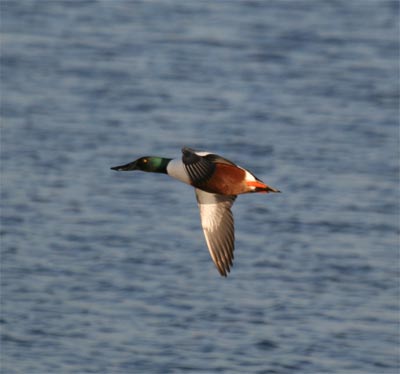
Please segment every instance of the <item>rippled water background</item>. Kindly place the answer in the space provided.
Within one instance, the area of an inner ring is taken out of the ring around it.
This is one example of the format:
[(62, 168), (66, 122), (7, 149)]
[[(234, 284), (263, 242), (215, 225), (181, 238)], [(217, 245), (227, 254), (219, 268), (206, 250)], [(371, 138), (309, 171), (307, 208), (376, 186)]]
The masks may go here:
[[(399, 245), (398, 15), (399, 2), (382, 0), (324, 1), (1, 1), (1, 334), (1, 373), (341, 373), (398, 373), (399, 355)], [(284, 191), (279, 195), (249, 195), (239, 197), (234, 206), (237, 241), (233, 271), (227, 279), (220, 277), (210, 259), (200, 227), (193, 190), (162, 175), (112, 172), (109, 168), (144, 155), (179, 157), (182, 145), (217, 152), (246, 167), (268, 183)]]

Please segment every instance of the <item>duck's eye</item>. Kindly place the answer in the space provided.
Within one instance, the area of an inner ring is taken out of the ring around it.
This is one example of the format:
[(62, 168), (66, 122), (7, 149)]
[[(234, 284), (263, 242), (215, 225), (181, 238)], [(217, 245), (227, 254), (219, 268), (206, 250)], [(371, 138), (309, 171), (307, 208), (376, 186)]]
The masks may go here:
[(147, 163), (148, 161), (148, 159), (143, 159), (143, 163)]

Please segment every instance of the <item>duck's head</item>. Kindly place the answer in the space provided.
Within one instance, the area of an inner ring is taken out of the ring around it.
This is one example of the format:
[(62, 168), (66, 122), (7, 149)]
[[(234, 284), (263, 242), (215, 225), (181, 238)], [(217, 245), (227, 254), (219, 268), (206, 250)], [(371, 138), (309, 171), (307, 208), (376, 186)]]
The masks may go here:
[(124, 165), (113, 167), (110, 169), (118, 171), (124, 171), (139, 170), (149, 172), (167, 173), (166, 168), (168, 164), (171, 159), (149, 156), (145, 156), (147, 157), (142, 157), (134, 161)]

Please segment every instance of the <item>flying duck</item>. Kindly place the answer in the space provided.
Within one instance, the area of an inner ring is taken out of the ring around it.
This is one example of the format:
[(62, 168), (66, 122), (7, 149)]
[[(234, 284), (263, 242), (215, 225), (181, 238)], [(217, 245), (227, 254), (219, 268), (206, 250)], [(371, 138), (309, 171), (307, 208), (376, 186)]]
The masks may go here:
[(238, 194), (251, 193), (258, 193), (281, 192), (267, 185), (247, 170), (216, 154), (202, 151), (196, 151), (185, 146), (182, 150), (182, 159), (175, 159), (149, 156), (143, 157), (124, 165), (112, 167), (111, 170), (124, 171), (139, 170), (149, 172), (169, 174), (169, 176), (194, 187), (197, 201), (200, 212), (201, 222), (207, 245), (212, 259), (220, 274), (226, 277), (230, 270), (234, 256), (234, 222), (231, 208)]

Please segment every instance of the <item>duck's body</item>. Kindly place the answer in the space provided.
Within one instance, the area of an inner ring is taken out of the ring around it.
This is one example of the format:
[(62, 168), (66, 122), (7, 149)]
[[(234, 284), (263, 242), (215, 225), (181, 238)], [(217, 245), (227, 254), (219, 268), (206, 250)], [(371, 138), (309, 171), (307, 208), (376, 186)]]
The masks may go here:
[(234, 225), (231, 207), (238, 194), (259, 192), (264, 193), (280, 191), (270, 187), (245, 169), (222, 157), (212, 153), (195, 151), (189, 148), (182, 148), (182, 159), (174, 159), (155, 157), (143, 157), (131, 163), (111, 168), (115, 170), (139, 170), (151, 172), (165, 173), (174, 178), (195, 188), (196, 196), (200, 212), (201, 222), (209, 251), (214, 262), (221, 275), (226, 276), (232, 265), (234, 246)]

